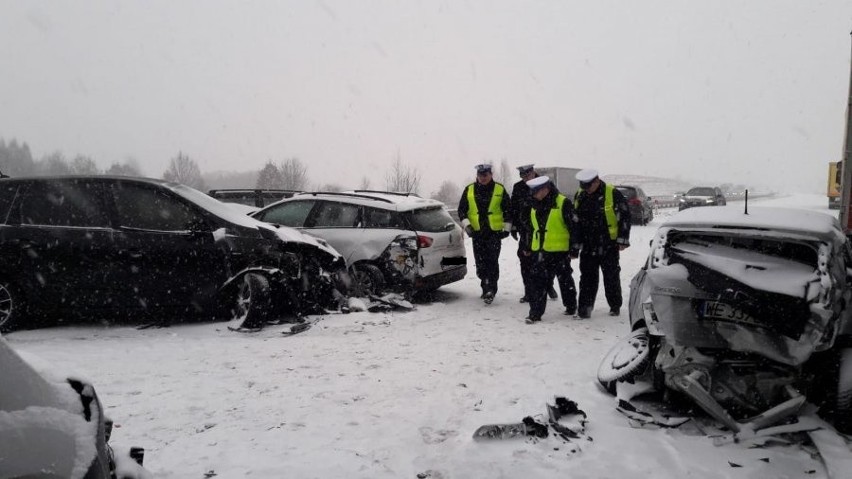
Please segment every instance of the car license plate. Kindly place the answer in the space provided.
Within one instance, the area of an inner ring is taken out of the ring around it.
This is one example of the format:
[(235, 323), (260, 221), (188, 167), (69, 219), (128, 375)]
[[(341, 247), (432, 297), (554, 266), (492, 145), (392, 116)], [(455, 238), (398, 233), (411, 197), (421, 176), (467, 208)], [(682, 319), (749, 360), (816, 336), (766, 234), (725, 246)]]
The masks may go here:
[(753, 324), (757, 324), (757, 321), (741, 309), (727, 303), (716, 301), (706, 301), (700, 306), (700, 311), (703, 318), (715, 319), (719, 320), (742, 323)]

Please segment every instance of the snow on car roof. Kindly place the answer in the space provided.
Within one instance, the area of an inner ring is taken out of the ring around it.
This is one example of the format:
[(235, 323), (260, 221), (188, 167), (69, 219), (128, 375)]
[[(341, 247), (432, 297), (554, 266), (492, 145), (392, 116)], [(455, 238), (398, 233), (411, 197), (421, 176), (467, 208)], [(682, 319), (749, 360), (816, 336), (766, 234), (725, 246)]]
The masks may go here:
[(826, 239), (838, 236), (842, 237), (838, 220), (832, 216), (816, 211), (792, 208), (750, 207), (747, 215), (741, 205), (726, 207), (706, 207), (685, 209), (670, 218), (661, 226), (666, 227), (709, 228), (723, 228), (728, 227), (742, 229), (763, 229), (811, 234), (815, 234)]
[(296, 195), (296, 197), (313, 196), (323, 196), (334, 197), (358, 204), (364, 204), (368, 202), (373, 206), (399, 211), (407, 211), (427, 207), (444, 207), (444, 203), (433, 199), (425, 198), (412, 194), (366, 190), (350, 190), (342, 192), (307, 192)]

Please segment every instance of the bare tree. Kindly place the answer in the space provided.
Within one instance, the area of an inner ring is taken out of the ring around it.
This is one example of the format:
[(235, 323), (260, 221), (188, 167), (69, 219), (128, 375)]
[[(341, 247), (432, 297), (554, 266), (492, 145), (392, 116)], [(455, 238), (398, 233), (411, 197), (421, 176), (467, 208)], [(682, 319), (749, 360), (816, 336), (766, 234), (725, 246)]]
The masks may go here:
[(497, 172), (497, 181), (505, 186), (507, 182), (512, 180), (512, 170), (507, 159), (503, 158), (500, 163), (499, 168)]
[(448, 180), (444, 180), (441, 184), (438, 190), (431, 195), (431, 198), (442, 202), (448, 205), (455, 205), (459, 200), (461, 192), (461, 188), (456, 184)]
[(89, 157), (78, 155), (72, 161), (70, 165), (70, 169), (73, 174), (88, 175), (94, 175), (99, 174), (100, 171), (96, 163)]
[(169, 166), (163, 175), (164, 180), (180, 183), (201, 190), (206, 189), (197, 163), (186, 155), (179, 152), (177, 157), (171, 159)]
[(307, 169), (298, 158), (292, 158), (281, 162), (279, 167), (282, 178), (282, 188), (292, 190), (304, 190), (307, 185)]
[(108, 175), (127, 176), (141, 176), (141, 173), (134, 159), (130, 159), (124, 163), (113, 163), (110, 167), (105, 170), (104, 174)]
[(46, 175), (63, 175), (71, 173), (71, 168), (64, 156), (59, 150), (43, 157), (37, 164), (37, 170)]
[(270, 160), (268, 160), (264, 167), (259, 171), (256, 186), (256, 188), (265, 189), (278, 189), (283, 188), (284, 180), (280, 169)]
[(386, 174), (386, 190), (391, 191), (410, 193), (417, 193), (419, 189), (420, 177), (419, 171), (415, 168), (408, 167), (403, 165), (399, 151), (397, 151), (395, 159), (390, 169)]
[(362, 178), (359, 186), (358, 189), (363, 190), (369, 190), (371, 186), (371, 181), (369, 177), (365, 175)]

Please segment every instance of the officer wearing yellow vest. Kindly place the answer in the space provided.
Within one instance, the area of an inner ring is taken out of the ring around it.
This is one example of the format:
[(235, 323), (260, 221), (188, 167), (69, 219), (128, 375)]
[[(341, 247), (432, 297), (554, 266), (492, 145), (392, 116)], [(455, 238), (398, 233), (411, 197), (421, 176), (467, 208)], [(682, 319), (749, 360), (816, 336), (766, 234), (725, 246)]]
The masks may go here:
[(583, 169), (575, 175), (580, 187), (575, 196), (575, 209), (579, 220), (578, 231), (572, 239), (580, 251), (579, 258), (580, 273), (578, 307), (578, 317), (582, 319), (589, 318), (593, 309), (599, 284), (599, 272), (602, 273), (606, 299), (610, 309), (610, 316), (618, 316), (623, 302), (620, 278), (619, 252), (630, 246), (629, 238), (631, 223), (631, 218), (627, 200), (616, 188), (603, 182), (595, 169)]
[(485, 163), (476, 166), (477, 176), (476, 181), (466, 186), (462, 193), (458, 208), (458, 214), (466, 233), (472, 238), (476, 271), (481, 284), (482, 293), (481, 298), (489, 305), (498, 291), (499, 267), (498, 261), (501, 249), (501, 241), (509, 236), (512, 226), (510, 216), (511, 212), (510, 197), (504, 186), (493, 180), (491, 164)]
[(529, 315), (525, 321), (529, 324), (539, 322), (546, 308), (548, 289), (552, 284), (555, 275), (558, 281), (565, 310), (564, 314), (575, 315), (577, 303), (576, 294), (570, 263), (572, 247), (572, 231), (576, 229), (577, 221), (572, 202), (559, 192), (548, 176), (540, 176), (527, 181), (532, 199), (530, 217), (531, 231), (528, 248), (533, 259), (530, 274), (529, 302), (530, 306)]

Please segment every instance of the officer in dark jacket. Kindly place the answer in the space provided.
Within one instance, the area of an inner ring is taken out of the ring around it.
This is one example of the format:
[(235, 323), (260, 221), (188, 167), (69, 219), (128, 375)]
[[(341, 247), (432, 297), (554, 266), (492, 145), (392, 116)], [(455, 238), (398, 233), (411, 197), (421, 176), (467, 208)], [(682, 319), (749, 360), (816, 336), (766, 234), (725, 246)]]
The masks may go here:
[(510, 197), (504, 186), (493, 180), (491, 164), (485, 163), (476, 166), (477, 178), (475, 182), (466, 186), (462, 193), (457, 212), (466, 232), (472, 239), (477, 275), (480, 279), (482, 291), (481, 298), (489, 305), (498, 291), (499, 267), (498, 261), (501, 249), (501, 240), (509, 236), (512, 226)]
[(618, 316), (623, 302), (621, 289), (619, 257), (621, 251), (629, 246), (631, 219), (628, 203), (620, 191), (602, 181), (595, 169), (583, 169), (575, 175), (580, 187), (575, 197), (575, 208), (579, 221), (578, 231), (572, 238), (580, 252), (579, 259), (580, 277), (578, 307), (578, 318), (589, 318), (594, 305), (599, 283), (599, 271), (602, 272), (606, 299), (610, 308), (610, 315)]
[[(540, 321), (546, 307), (547, 297), (547, 289), (553, 284), (554, 275), (558, 281), (565, 309), (564, 314), (571, 315), (575, 314), (577, 304), (575, 287), (570, 266), (572, 237), (572, 231), (576, 229), (577, 220), (571, 200), (561, 194), (547, 176), (541, 176), (527, 182), (531, 192), (532, 208), (530, 216), (531, 232), (529, 236), (530, 242), (528, 247), (532, 254), (530, 281), (530, 311), (526, 322), (531, 324)], [(575, 249), (574, 256), (578, 253)]]
[[(532, 255), (529, 250), (531, 229), (530, 218), (530, 212), (532, 200), (527, 181), (539, 176), (535, 170), (533, 163), (517, 167), (521, 180), (514, 184), (511, 196), (512, 216), (512, 229), (511, 233), (514, 239), (518, 241), (518, 249), (517, 253), (520, 265), (520, 270), (524, 287), (524, 294), (520, 299), (521, 304), (527, 302), (530, 294), (529, 283)], [(551, 299), (557, 299), (557, 294), (553, 286), (549, 285), (547, 293)]]

